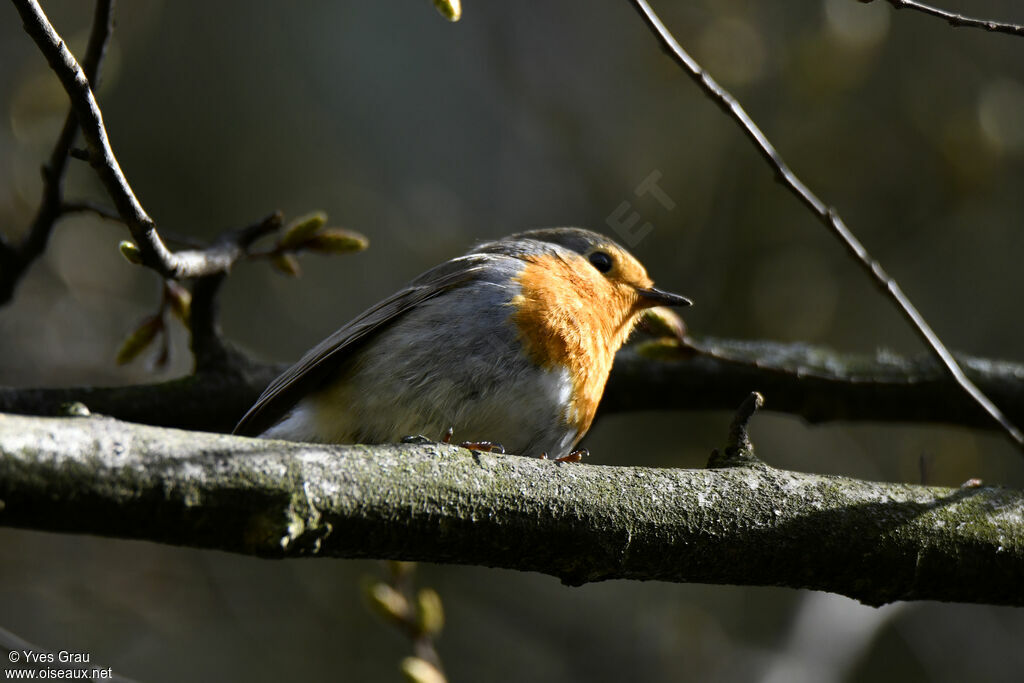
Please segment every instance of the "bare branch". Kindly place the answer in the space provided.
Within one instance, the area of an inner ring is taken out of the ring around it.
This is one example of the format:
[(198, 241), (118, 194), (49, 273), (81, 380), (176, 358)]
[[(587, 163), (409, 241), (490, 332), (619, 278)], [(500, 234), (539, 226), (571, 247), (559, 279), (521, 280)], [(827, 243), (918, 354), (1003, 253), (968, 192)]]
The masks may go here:
[(669, 56), (736, 122), (761, 155), (774, 170), (778, 179), (839, 239), (856, 262), (861, 265), (875, 283), (894, 303), (916, 332), (958, 385), (991, 417), (1020, 449), (1024, 452), (1024, 435), (988, 397), (969, 379), (950, 352), (897, 284), (872, 257), (847, 227), (833, 207), (827, 205), (812, 192), (792, 171), (775, 148), (734, 97), (717, 83), (678, 43), (645, 0), (630, 0)]
[[(27, 269), (44, 251), (57, 220), (71, 209), (63, 201), (64, 179), (70, 152), (79, 128), (77, 116), (73, 107), (67, 115), (61, 132), (47, 163), (42, 169), (43, 181), (43, 195), (35, 217), (22, 243), (15, 247), (0, 240), (0, 305), (7, 303), (13, 296), (15, 288)], [(113, 0), (99, 0), (96, 5), (90, 37), (81, 69), (83, 76), (89, 83), (98, 84), (108, 41), (113, 29)]]
[[(1024, 36), (1024, 26), (1010, 23), (979, 19), (941, 9), (913, 0), (884, 0), (897, 9), (910, 9), (943, 19), (953, 27), (965, 27), (978, 28), (988, 31), (1020, 36)], [(874, 0), (857, 0), (866, 4)]]
[(131, 425), (104, 418), (29, 418), (0, 415), (0, 525), (141, 539), (271, 557), (309, 556), (419, 560), (547, 572), (574, 586), (607, 578), (800, 587), (837, 592), (876, 606), (896, 600), (943, 600), (1022, 605), (1020, 576), (1024, 574), (1024, 493), (993, 487), (951, 489), (882, 483), (781, 471), (761, 464), (701, 470), (590, 466), (472, 452), (444, 444), (334, 447), (185, 432)]
[(244, 254), (234, 244), (222, 243), (205, 250), (189, 250), (173, 253), (166, 247), (158, 233), (153, 221), (141, 205), (121, 169), (109, 141), (101, 112), (88, 77), (51, 24), (36, 0), (12, 0), (22, 17), (26, 31), (38, 45), (67, 92), (89, 150), (89, 160), (129, 229), (141, 252), (142, 263), (167, 278), (192, 278), (225, 272)]

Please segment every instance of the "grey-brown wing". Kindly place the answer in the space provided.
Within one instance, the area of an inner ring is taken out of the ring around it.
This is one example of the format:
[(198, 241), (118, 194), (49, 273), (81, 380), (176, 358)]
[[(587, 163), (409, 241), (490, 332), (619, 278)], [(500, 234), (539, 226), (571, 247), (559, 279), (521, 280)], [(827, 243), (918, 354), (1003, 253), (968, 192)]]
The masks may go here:
[(370, 308), (329, 336), (308, 352), (297, 362), (268, 385), (257, 401), (242, 418), (233, 430), (235, 434), (253, 436), (260, 434), (278, 421), (304, 396), (332, 377), (338, 367), (360, 343), (374, 333), (417, 305), (446, 291), (478, 278), (488, 262), (495, 259), (493, 255), (471, 254), (444, 263), (422, 274), (407, 287)]

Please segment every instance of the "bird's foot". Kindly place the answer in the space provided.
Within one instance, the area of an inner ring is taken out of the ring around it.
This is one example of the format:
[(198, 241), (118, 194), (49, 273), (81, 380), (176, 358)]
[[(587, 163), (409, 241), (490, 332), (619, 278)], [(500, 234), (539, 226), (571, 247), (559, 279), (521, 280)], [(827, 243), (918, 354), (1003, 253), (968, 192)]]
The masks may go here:
[[(483, 441), (463, 441), (458, 444), (460, 447), (477, 451), (492, 453), (505, 454), (505, 449), (499, 442)], [(454, 428), (450, 426), (442, 437), (441, 443), (450, 444), (454, 433)]]
[[(575, 449), (568, 454), (554, 459), (555, 462), (573, 463), (581, 461), (584, 457), (589, 457), (589, 450), (585, 448), (578, 448), (580, 449)], [(541, 454), (540, 459), (550, 459), (546, 452)]]
[(496, 442), (486, 441), (466, 441), (459, 443), (459, 446), (471, 450), (492, 453), (505, 454), (505, 450), (502, 444)]

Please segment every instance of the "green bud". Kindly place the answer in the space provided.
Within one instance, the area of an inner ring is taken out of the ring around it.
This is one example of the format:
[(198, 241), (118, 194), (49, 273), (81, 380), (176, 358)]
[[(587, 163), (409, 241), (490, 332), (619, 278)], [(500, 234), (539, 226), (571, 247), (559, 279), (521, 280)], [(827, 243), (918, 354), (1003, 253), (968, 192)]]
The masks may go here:
[(401, 663), (401, 670), (406, 679), (410, 683), (446, 683), (447, 679), (436, 667), (425, 660), (417, 657), (405, 657)]
[(297, 259), (291, 253), (275, 253), (271, 258), (271, 263), (274, 268), (287, 275), (294, 277), (298, 277), (302, 272)]
[(360, 251), (366, 249), (369, 243), (367, 238), (359, 233), (347, 230), (334, 228), (322, 231), (306, 240), (302, 246), (312, 251), (323, 253), (348, 253)]
[(435, 636), (440, 633), (444, 625), (444, 612), (441, 598), (435, 590), (429, 588), (425, 588), (420, 590), (417, 596), (417, 626), (420, 632), (427, 635)]
[(153, 316), (148, 318), (125, 339), (116, 356), (117, 365), (123, 365), (132, 361), (153, 342), (157, 335), (163, 328), (163, 322), (161, 316)]
[(141, 250), (133, 242), (125, 240), (120, 242), (118, 246), (121, 253), (128, 262), (137, 265), (141, 265), (143, 262)]
[(190, 318), (191, 292), (175, 280), (165, 280), (164, 286), (166, 300), (172, 313), (188, 328)]
[(323, 212), (318, 211), (300, 217), (290, 222), (286, 228), (285, 232), (278, 245), (280, 249), (295, 249), (301, 247), (325, 225), (328, 216)]
[(365, 591), (371, 607), (376, 612), (387, 619), (402, 622), (407, 622), (410, 612), (410, 607), (405, 597), (398, 591), (386, 583), (377, 582), (368, 585)]
[(686, 327), (682, 318), (670, 308), (661, 306), (656, 306), (643, 310), (639, 323), (643, 330), (657, 337), (665, 337), (683, 340), (686, 335)]
[(461, 0), (434, 0), (434, 6), (442, 16), (450, 21), (454, 22), (459, 20), (461, 16)]

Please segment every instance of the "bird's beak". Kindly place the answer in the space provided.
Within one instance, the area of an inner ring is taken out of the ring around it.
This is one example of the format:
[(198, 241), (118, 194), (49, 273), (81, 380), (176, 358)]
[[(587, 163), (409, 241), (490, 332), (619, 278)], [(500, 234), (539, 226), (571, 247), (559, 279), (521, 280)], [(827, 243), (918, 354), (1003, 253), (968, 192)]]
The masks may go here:
[(689, 306), (693, 304), (691, 300), (684, 296), (672, 293), (653, 287), (649, 288), (637, 288), (637, 292), (641, 298), (640, 305), (645, 308), (662, 305), (667, 306)]

